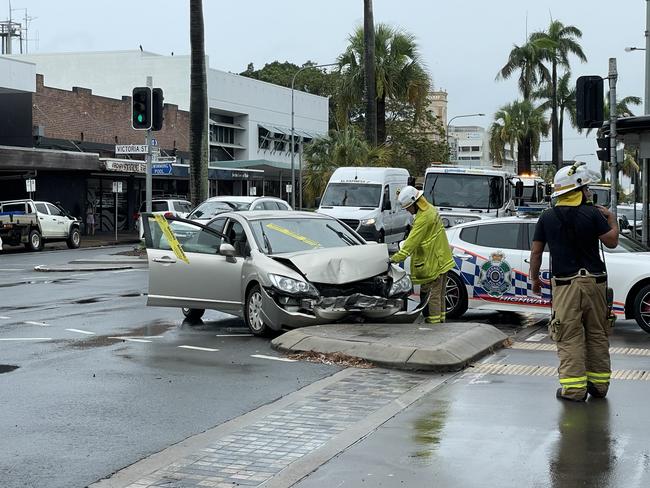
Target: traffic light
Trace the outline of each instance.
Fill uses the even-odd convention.
[[[162,129],[164,117],[163,116],[163,90],[160,88],[154,88],[152,91],[152,101],[153,105],[152,112],[152,131],[159,131]]]
[[[148,87],[135,87],[132,92],[132,128],[138,130],[149,130],[152,126],[152,89]]]
[[[600,148],[597,152],[597,156],[600,161],[605,161],[609,162],[611,158],[610,139],[609,137],[597,137],[597,143],[599,148]]]
[[[582,76],[577,79],[576,86],[576,116],[578,128],[599,128],[602,124],[604,117],[603,79],[599,76]]]

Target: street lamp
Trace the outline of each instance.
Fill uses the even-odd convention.
[[[294,110],[294,86],[297,75],[304,70],[312,68],[318,68],[334,66],[339,66],[339,63],[330,63],[326,64],[304,66],[298,70],[297,70],[292,79],[291,86],[291,191],[291,205],[295,210],[295,168],[294,157],[295,153],[294,148],[294,133],[295,135],[294,119],[295,115]],[[301,163],[300,174],[300,208],[302,211],[302,165]]]
[[[645,48],[633,47],[625,47],[625,49],[623,49],[627,52],[630,52],[638,50],[646,50]]]
[[[458,118],[468,117],[485,116],[485,114],[483,113],[475,113],[471,114],[467,114],[459,115],[455,116],[450,119],[449,120],[446,127],[446,132],[447,144],[449,147],[449,128],[451,124],[452,121]]]

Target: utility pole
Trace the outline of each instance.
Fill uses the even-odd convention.
[[[642,175],[641,185],[643,198],[642,213],[643,222],[641,232],[641,242],[647,247],[650,236],[650,219],[648,219],[648,185],[650,185],[650,179],[648,158],[643,158],[641,169],[641,177]],[[646,0],[645,7],[645,96],[643,100],[643,113],[650,116],[650,5],[649,0]],[[634,204],[636,209],[636,200]]]
[[[618,179],[618,166],[616,150],[617,144],[617,138],[616,125],[617,121],[616,98],[617,69],[616,58],[609,58],[609,70],[608,75],[610,90],[610,98],[609,102],[610,110],[610,159],[611,163],[610,167],[611,179],[611,202],[610,209],[613,213],[617,220],[617,213],[618,197],[617,193]]]
[[[367,142],[373,147],[377,145],[377,110],[376,87],[375,62],[375,37],[374,20],[372,0],[364,0],[364,65],[366,100],[366,113],[365,134]]]
[[[146,157],[146,210],[148,213],[152,212],[152,145],[151,147],[152,139],[152,130],[150,126],[146,133],[147,154]],[[153,89],[153,82],[151,76],[147,76],[146,81],[146,86],[151,89]]]

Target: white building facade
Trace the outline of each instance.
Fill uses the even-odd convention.
[[[210,68],[206,55],[210,135],[210,161],[247,160],[267,160],[280,163],[290,163],[291,89]],[[120,99],[131,94],[133,87],[146,85],[147,76],[152,77],[154,87],[163,88],[164,102],[177,105],[180,110],[190,110],[190,56],[166,56],[140,51],[113,51],[105,52],[39,54],[16,55],[12,58],[34,63],[36,72],[45,76],[48,86],[68,90],[77,86],[91,89],[94,95]],[[327,98],[295,90],[294,98],[295,153],[299,151],[299,143],[327,135],[329,110]]]
[[[502,168],[510,171],[514,171],[516,164],[517,156],[516,147],[513,155],[512,149],[508,146],[506,150],[506,161],[501,165],[496,165],[493,160],[490,153],[489,135],[485,128],[478,126],[449,126],[450,163],[465,167]]]

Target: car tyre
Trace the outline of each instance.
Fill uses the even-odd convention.
[[[262,321],[262,292],[260,286],[256,284],[249,291],[246,298],[245,309],[245,318],[246,324],[251,332],[252,333],[257,336],[268,336],[272,333],[272,329]]]
[[[71,230],[67,240],[66,243],[68,248],[73,249],[79,248],[80,246],[81,235],[78,227],[76,227]]]
[[[188,320],[192,321],[196,321],[201,320],[205,312],[205,310],[203,309],[183,308],[181,309],[183,314]]]
[[[34,229],[29,234],[28,239],[28,243],[25,244],[25,246],[28,250],[37,251],[41,251],[44,245],[42,237],[39,231]]]
[[[647,285],[639,290],[634,300],[633,310],[634,312],[634,317],[637,323],[645,332],[650,333],[650,285]]]
[[[462,316],[468,309],[468,298],[466,288],[460,276],[452,270],[447,273],[447,278],[445,299],[446,305],[446,318],[457,318]]]

